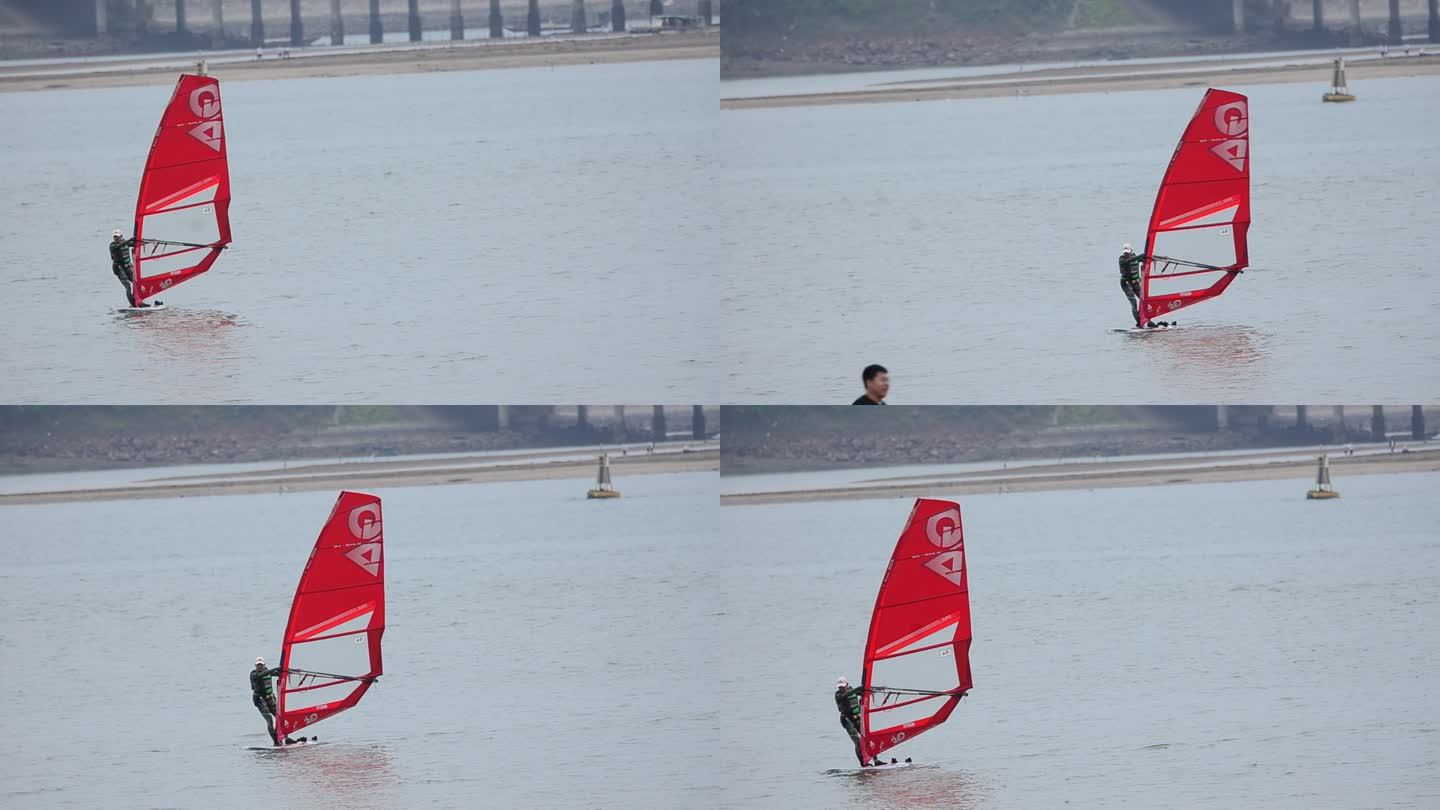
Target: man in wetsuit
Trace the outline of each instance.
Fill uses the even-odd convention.
[[[1125,294],[1129,301],[1136,327],[1140,328],[1146,326],[1142,321],[1138,301],[1141,295],[1141,268],[1146,255],[1134,253],[1131,243],[1125,243],[1122,247],[1122,252],[1119,258],[1120,278],[1121,289]]]
[[[280,668],[266,668],[263,657],[257,657],[255,666],[250,675],[250,681],[252,689],[252,701],[265,719],[269,733],[274,744],[278,746],[282,744],[277,734],[273,718],[277,714],[275,697],[272,689],[271,678],[283,674]],[[293,744],[298,741],[286,737],[283,744]]]
[[[864,687],[850,688],[846,677],[842,675],[838,678],[835,696],[835,701],[841,717],[841,723],[853,741],[857,758],[862,768],[868,765],[862,749],[861,733],[859,729],[861,722],[861,700],[864,693]]]
[[[131,256],[131,250],[135,243],[135,239],[125,239],[121,230],[117,229],[112,232],[112,241],[109,246],[112,260],[112,271],[125,288],[127,300],[132,307],[149,305],[135,302],[133,287],[133,270]]]

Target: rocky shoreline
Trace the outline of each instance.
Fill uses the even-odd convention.
[[[576,430],[534,431],[465,432],[439,427],[381,426],[372,428],[290,432],[277,429],[217,429],[199,433],[181,430],[171,432],[51,434],[40,432],[6,432],[0,435],[0,474],[44,473],[195,464],[214,464],[288,460],[384,457],[415,454],[485,452],[562,446],[608,441],[610,432],[592,430],[582,434]]]
[[[1319,48],[1368,44],[1337,31],[1321,35],[1299,32],[1236,35],[1136,28],[1020,34],[970,31],[914,34],[843,34],[806,36],[725,34],[721,51],[721,79],[743,79],[899,69],[1053,63],[1254,53],[1284,49]]]
[[[727,440],[722,456],[721,473],[726,476],[909,465],[1044,459],[1065,459],[1171,453],[1190,453],[1314,444],[1328,440],[1328,431],[1281,429],[1259,433],[1236,431],[1185,433],[1169,427],[1116,426],[1064,427],[1012,433],[937,431],[905,435],[882,433],[841,433],[788,435],[739,445]]]

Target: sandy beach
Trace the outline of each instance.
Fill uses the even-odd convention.
[[[574,450],[562,454],[545,452],[503,458],[483,457],[415,461],[393,460],[336,464],[297,464],[244,472],[153,479],[159,483],[86,489],[0,494],[0,506],[145,498],[166,498],[346,489],[570,479],[586,480],[594,477],[596,464],[593,458],[576,459]],[[612,455],[612,469],[617,488],[623,492],[625,476],[719,471],[719,449],[710,446],[683,451],[674,450],[652,454]],[[583,496],[583,486],[577,488],[577,496]],[[145,471],[136,470],[139,479]]]
[[[1208,62],[1176,62],[1139,65],[1122,62],[1100,66],[1051,68],[1038,67],[967,79],[915,82],[879,83],[851,91],[788,95],[723,98],[726,89],[722,86],[721,109],[748,109],[862,103],[893,102],[1165,89],[1216,86],[1243,87],[1247,85],[1286,83],[1315,83],[1317,98],[1329,81],[1328,65],[1315,63],[1328,55],[1318,51],[1313,55],[1287,62],[1270,57],[1241,56]],[[1352,85],[1376,79],[1440,74],[1440,52],[1423,55],[1347,57],[1347,76]]]
[[[926,476],[922,479],[896,478],[875,478],[860,486],[730,494],[720,497],[723,505],[769,504],[862,499],[959,496],[964,495],[1168,485],[1173,484],[1295,479],[1299,498],[1316,472],[1314,458],[1294,459],[1294,452],[1275,451],[1217,459],[1113,460],[1086,463],[1039,465],[1004,471],[999,469],[950,475]],[[1333,453],[1330,458],[1336,488],[1343,492],[1345,477],[1406,472],[1440,472],[1440,448],[1429,447],[1404,453],[1379,453],[1349,457]],[[883,475],[883,469],[870,470],[871,475]]]
[[[719,57],[719,29],[685,33],[549,38],[539,40],[468,40],[463,42],[334,49],[294,49],[292,59],[279,59],[273,50],[263,59],[234,54],[198,54],[194,59],[172,56],[137,56],[132,59],[101,62],[80,60],[39,65],[0,65],[0,92],[109,87],[173,83],[177,70],[193,70],[198,58],[209,56],[210,73],[229,81],[331,77],[533,67],[567,66]]]

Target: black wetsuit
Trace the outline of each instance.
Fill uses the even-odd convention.
[[[132,288],[133,280],[133,272],[131,256],[131,249],[135,243],[133,238],[119,241],[112,240],[109,246],[112,260],[112,271],[126,289],[127,298],[131,306],[136,306]]]
[[[848,689],[838,686],[835,693],[836,704],[841,716],[841,723],[853,741],[856,755],[862,767],[866,766],[866,761],[862,747],[860,728],[861,718],[861,700],[864,690],[863,686]]]
[[[255,706],[265,718],[270,735],[278,745],[279,740],[276,734],[273,718],[276,713],[276,702],[271,683],[271,678],[282,674],[279,667],[269,669],[252,669],[250,673],[250,682],[252,689],[252,701]]]
[[[1141,295],[1141,267],[1145,258],[1144,254],[1128,253],[1122,253],[1119,258],[1120,282],[1121,288],[1129,301],[1132,309],[1132,314],[1137,327],[1143,326],[1138,301]]]

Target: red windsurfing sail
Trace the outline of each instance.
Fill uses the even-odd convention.
[[[227,155],[218,79],[184,73],[179,79],[153,140],[140,185],[134,223],[134,287],[136,303],[209,270],[231,238],[228,210],[230,195]]]
[[[1209,88],[1186,129],[1172,157],[1159,190],[1148,227],[1143,274],[1142,316],[1148,321],[1221,294],[1248,263],[1247,233],[1250,222],[1250,165],[1248,99],[1242,94]]]
[[[343,491],[317,540],[299,582],[284,637],[278,702],[280,731],[289,734],[356,705],[382,671],[381,642],[385,617],[383,543],[380,499],[372,495]]]
[[[876,600],[865,651],[862,740],[866,757],[873,757],[945,721],[972,684],[969,657],[971,622],[961,514],[957,503],[942,500],[918,499],[896,546]]]

